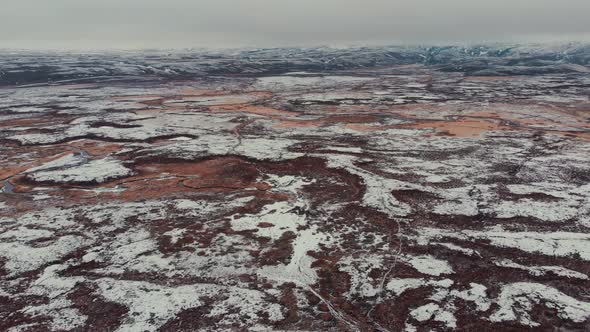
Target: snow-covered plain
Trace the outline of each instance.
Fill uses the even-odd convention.
[[[590,87],[582,48],[571,46],[541,65],[525,65],[531,54],[555,54],[544,48],[516,48],[497,53],[490,49],[359,49],[348,52],[332,50],[258,50],[234,54],[147,56],[118,55],[90,56],[83,61],[73,55],[39,56],[52,72],[31,74],[30,57],[0,56],[8,74],[0,77],[0,271],[0,331],[289,331],[554,330],[589,330],[590,321],[590,133],[587,92]],[[19,75],[31,81],[21,86],[9,80]],[[33,79],[44,75],[64,81],[40,82]],[[453,66],[457,60],[470,65],[469,70]]]

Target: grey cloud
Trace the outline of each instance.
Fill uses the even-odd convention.
[[[154,0],[0,0],[0,47],[31,48],[152,48],[187,47],[301,46],[322,45],[431,43],[484,42],[504,41],[589,39],[590,31],[587,15],[590,11],[590,1],[584,0],[359,0]]]

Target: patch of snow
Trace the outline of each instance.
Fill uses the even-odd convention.
[[[120,161],[109,157],[102,159],[94,160],[84,164],[67,168],[63,170],[43,170],[28,175],[32,180],[42,182],[69,183],[82,183],[91,182],[102,183],[106,181],[131,175],[134,171],[122,165]]]
[[[283,139],[253,138],[242,139],[241,144],[234,149],[236,153],[241,155],[259,160],[282,160],[298,158],[305,154],[299,153],[289,152],[288,148],[296,143],[296,141]]]
[[[186,232],[186,229],[181,229],[177,228],[167,232],[163,233],[164,236],[168,236],[170,237],[170,241],[172,244],[176,244],[183,236]]]
[[[579,323],[584,321],[590,318],[590,303],[580,301],[557,290],[548,286],[537,283],[520,282],[503,285],[500,294],[495,301],[500,308],[489,317],[492,322],[497,322],[516,321],[523,325],[534,327],[540,324],[532,320],[530,313],[534,305],[542,303],[549,308],[555,309],[559,318]]]
[[[471,288],[463,291],[453,290],[451,291],[450,295],[461,299],[466,301],[475,303],[477,311],[487,311],[491,306],[491,302],[487,296],[487,288],[483,285],[476,283],[470,283]]]
[[[318,278],[317,274],[312,265],[315,259],[307,254],[310,251],[320,251],[319,244],[330,244],[329,236],[318,231],[316,226],[311,228],[298,232],[297,237],[293,242],[293,252],[289,264],[282,264],[275,266],[267,266],[258,270],[258,275],[267,279],[279,282],[292,282],[300,286],[305,287],[316,283]]]
[[[39,239],[50,237],[54,235],[54,233],[46,229],[32,228],[22,226],[17,228],[16,228],[5,231],[0,234],[0,239],[4,240],[11,239],[17,240],[23,242],[27,242]]]
[[[443,323],[449,328],[456,328],[456,319],[452,313],[442,308],[437,304],[433,303],[429,303],[414,309],[410,312],[410,316],[416,320],[420,322],[424,322],[432,319],[439,322]]]
[[[66,235],[58,238],[51,243],[45,246],[34,247],[16,242],[4,242],[0,243],[0,257],[6,258],[5,268],[13,275],[17,275],[24,272],[36,270],[45,264],[59,259],[84,245],[84,239],[78,236]]]
[[[440,308],[438,304],[433,303],[429,303],[425,305],[424,305],[412,310],[409,314],[416,320],[422,322],[426,321],[431,319],[436,312],[441,309]]]
[[[74,211],[72,209],[54,208],[47,208],[40,211],[26,213],[15,218],[0,218],[0,222],[6,221],[9,222],[15,222],[24,226],[31,226],[31,228],[40,227],[46,229],[58,230],[67,229],[72,229],[78,225],[75,221]]]
[[[250,138],[243,138],[239,140],[234,136],[218,134],[216,135],[202,135],[198,138],[187,141],[181,141],[176,143],[154,148],[152,147],[143,151],[151,155],[169,155],[178,158],[192,159],[206,156],[234,154],[260,160],[278,160],[293,159],[304,155],[300,153],[289,152],[288,148],[298,142],[290,139]]]
[[[262,211],[259,214],[253,215],[234,216],[230,222],[233,230],[237,231],[252,230],[256,230],[256,235],[262,237],[267,237],[274,241],[279,239],[283,233],[290,231],[297,234],[297,228],[307,223],[304,217],[292,211],[296,208],[302,206],[297,206],[285,201],[281,201],[264,206]],[[258,225],[263,222],[270,223],[272,227],[259,227]]]
[[[50,303],[33,306],[27,306],[22,310],[29,315],[49,316],[53,319],[51,325],[53,330],[69,330],[84,327],[87,317],[73,307],[73,303],[67,298],[67,293],[73,289],[77,283],[83,281],[82,277],[61,278],[58,273],[68,267],[66,265],[52,265],[45,268],[43,272],[27,291],[28,295],[44,296],[51,299]]]
[[[443,274],[453,274],[454,272],[450,264],[446,261],[438,259],[433,256],[429,255],[412,256],[404,255],[400,256],[400,260],[408,264],[421,273],[434,276],[439,276]]]
[[[494,207],[494,211],[499,218],[510,218],[518,216],[529,217],[533,217],[542,220],[554,222],[563,221],[574,218],[579,215],[579,207],[577,202],[568,201],[546,202],[529,199],[524,198],[517,201],[504,201]]]
[[[52,198],[52,196],[47,194],[37,194],[32,197],[33,199],[33,201],[37,201],[44,200]]]
[[[386,286],[386,289],[392,291],[397,297],[403,293],[407,290],[415,289],[423,287],[448,288],[452,286],[454,282],[450,279],[434,280],[429,280],[421,278],[394,278],[389,281]]]
[[[444,196],[445,201],[436,205],[433,210],[434,213],[444,215],[455,215],[476,216],[479,212],[477,202],[478,201],[470,197],[471,187],[463,187],[459,188],[454,188],[441,191]]]
[[[349,153],[357,153],[359,154],[363,152],[363,149],[359,147],[355,147],[335,146],[329,146],[325,148],[328,150],[340,152]]]
[[[413,188],[413,186],[397,180],[384,178],[358,167],[353,165],[354,157],[346,155],[332,155],[318,155],[328,160],[328,167],[345,169],[352,174],[359,176],[363,179],[366,189],[363,198],[363,203],[368,206],[372,207],[392,217],[406,216],[412,211],[411,207],[405,203],[398,201],[390,192],[397,190]]]
[[[57,169],[62,168],[67,168],[71,167],[78,166],[85,162],[86,158],[82,157],[81,155],[73,154],[69,154],[64,156],[44,164],[40,166],[28,169],[23,173],[30,173],[40,171],[44,171]]]
[[[183,103],[188,103],[192,105],[199,106],[208,106],[229,105],[251,103],[261,98],[253,94],[236,94],[234,95],[208,96],[186,96],[181,99],[169,100],[164,103],[168,104]]]
[[[546,275],[552,273],[558,276],[569,278],[573,278],[585,280],[589,280],[588,276],[582,273],[575,271],[559,266],[531,266],[533,267],[526,266],[516,263],[511,260],[507,259],[503,259],[493,262],[498,266],[518,269],[527,271],[534,276],[541,276]]]
[[[369,255],[356,258],[350,257],[350,256],[340,260],[338,264],[338,269],[349,274],[351,284],[349,288],[348,297],[354,296],[369,297],[377,295],[378,289],[371,282],[376,281],[368,275],[374,268],[382,268],[383,258],[377,255]]]
[[[43,107],[29,106],[23,106],[19,107],[15,107],[10,109],[12,111],[18,113],[42,113],[48,110],[48,109]]]
[[[439,245],[447,248],[451,250],[459,252],[469,256],[479,256],[480,254],[476,251],[472,249],[468,248],[466,248],[450,243],[436,242],[431,244],[435,245]]]
[[[338,86],[342,86],[342,84],[355,83],[362,83],[375,79],[370,77],[340,76],[307,76],[303,77],[299,76],[268,76],[264,77],[258,78],[254,86],[257,89],[278,91],[283,90],[312,89],[320,87]]]
[[[265,301],[263,293],[258,291],[239,288],[218,286],[214,284],[199,284],[169,287],[138,281],[128,281],[105,278],[97,281],[100,290],[100,294],[108,300],[125,305],[129,310],[127,318],[117,331],[156,331],[164,324],[185,309],[202,307],[205,303],[202,298],[220,298],[224,299],[213,305],[207,315],[211,317],[221,317],[217,324],[230,326],[234,324],[244,327],[254,324],[259,318],[258,312],[267,312],[271,321],[281,321],[284,317],[280,305]]]
[[[488,240],[492,246],[513,248],[532,253],[537,253],[552,256],[560,256],[565,257],[575,255],[579,255],[582,260],[590,260],[590,234],[569,232],[518,232],[504,231],[502,228],[498,227],[483,231],[469,230],[458,231],[429,228],[424,227],[417,230],[418,236],[414,237],[420,245],[427,245],[430,241],[445,238],[451,238],[474,241],[479,240]]]
[[[169,139],[169,140],[174,141],[188,141],[194,139],[190,137],[180,136],[181,137],[177,137]]]

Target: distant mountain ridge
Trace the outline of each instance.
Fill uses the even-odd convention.
[[[158,51],[93,53],[0,51],[0,86],[45,83],[70,80],[77,81],[98,80],[120,78],[148,78],[164,79],[216,75],[271,75],[292,72],[331,72],[362,68],[375,68],[404,65],[424,65],[448,72],[459,72],[471,75],[530,75],[560,73],[590,73],[590,44],[572,43],[559,45],[506,45],[458,46],[415,46],[363,47],[339,49],[323,47],[317,48],[284,48],[211,51],[200,50],[190,51]]]

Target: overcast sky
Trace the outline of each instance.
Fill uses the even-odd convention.
[[[317,45],[342,46],[357,44],[394,44],[461,43],[531,41],[590,41],[590,0],[270,0],[0,0],[0,48],[117,49],[152,48],[313,46]]]

